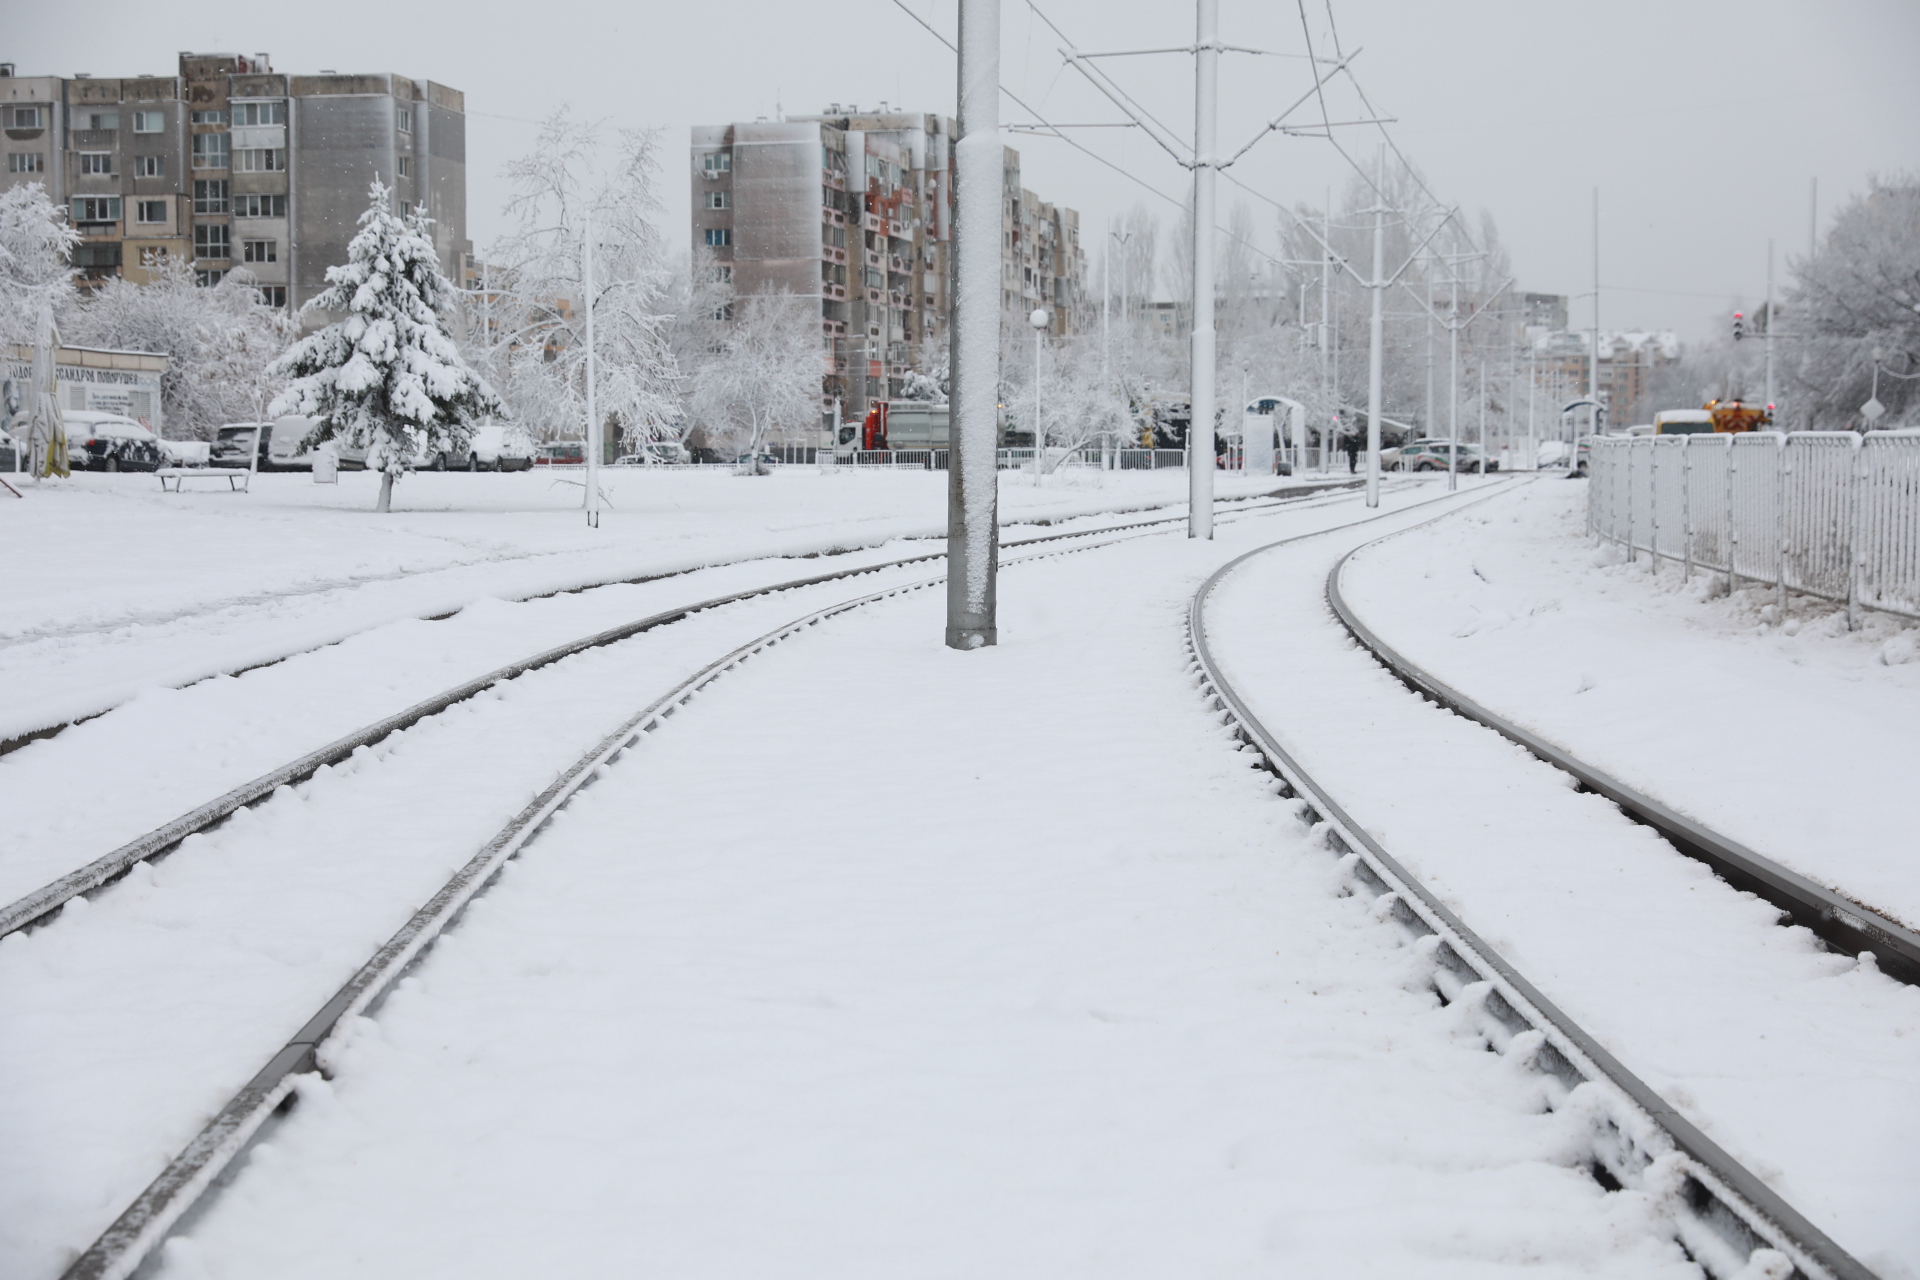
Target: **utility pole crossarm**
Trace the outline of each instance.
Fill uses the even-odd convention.
[[[1383,283],[1389,286],[1398,281],[1407,269],[1420,257],[1421,253],[1440,231],[1445,228],[1457,212],[1457,208],[1446,210],[1445,215],[1438,220],[1434,227],[1411,252],[1398,269]]]

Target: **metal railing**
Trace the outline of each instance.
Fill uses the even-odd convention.
[[[1589,531],[1626,547],[1630,563],[1645,553],[1652,571],[1671,560],[1687,577],[1697,568],[1775,586],[1783,598],[1789,590],[1846,605],[1850,627],[1864,608],[1920,619],[1920,431],[1820,432],[1716,434],[1595,439],[1590,449]]]

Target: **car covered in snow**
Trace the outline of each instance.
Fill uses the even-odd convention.
[[[108,412],[72,410],[63,414],[66,427],[70,467],[75,470],[116,471],[156,471],[170,462],[155,433],[134,419]]]
[[[534,458],[534,464],[540,466],[585,466],[585,450],[584,441],[554,441],[539,446]]]
[[[469,470],[517,471],[530,469],[534,464],[536,447],[530,436],[520,427],[507,423],[487,422],[476,427],[470,442],[467,465]]]

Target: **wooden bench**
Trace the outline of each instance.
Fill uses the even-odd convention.
[[[190,481],[227,482],[230,491],[248,492],[251,475],[250,471],[237,469],[164,468],[154,472],[159,478],[163,491],[180,492],[185,483]]]

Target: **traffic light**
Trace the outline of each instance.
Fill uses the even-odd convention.
[[[1733,315],[1733,338],[1736,342],[1742,339],[1745,333],[1745,324],[1743,313],[1736,311]]]

